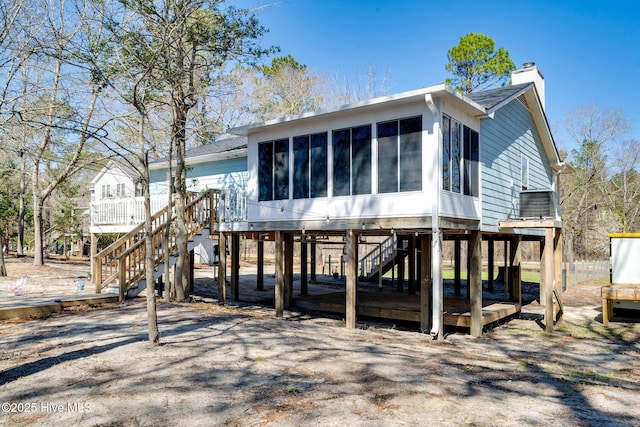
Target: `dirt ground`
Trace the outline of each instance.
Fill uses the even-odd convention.
[[[272,308],[249,302],[220,306],[208,296],[217,286],[210,266],[196,269],[196,290],[204,296],[194,303],[159,305],[160,347],[147,345],[145,298],[134,298],[121,305],[76,308],[42,319],[0,321],[0,425],[13,426],[212,426],[524,426],[640,426],[640,322],[636,319],[612,322],[610,329],[602,326],[598,284],[584,283],[570,287],[565,293],[565,324],[551,335],[544,332],[542,308],[535,300],[524,307],[522,316],[489,330],[477,340],[460,331],[448,331],[444,340],[436,342],[413,327],[359,319],[359,330],[344,329],[342,319],[287,311],[284,319],[275,319]],[[75,292],[78,280],[88,280],[89,264],[51,261],[43,268],[32,267],[30,259],[7,259],[9,277],[0,279],[0,292],[7,292],[8,284],[24,274],[30,275],[22,295],[67,294]],[[244,283],[246,290],[256,285]]]

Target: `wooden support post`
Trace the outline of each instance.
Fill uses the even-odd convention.
[[[226,253],[226,235],[223,233],[219,233],[218,248],[219,253],[218,278],[218,304],[223,306],[226,302],[226,264],[227,260]]]
[[[545,263],[544,259],[545,239],[543,238],[540,242],[539,246],[540,260],[540,274],[539,297],[539,301],[542,306],[546,298],[545,279]]]
[[[194,271],[195,265],[194,267],[195,261],[195,252],[196,251],[192,250],[189,252],[188,263],[188,275],[189,293],[191,296],[194,292],[195,288],[195,269]]]
[[[293,301],[293,234],[289,233],[284,233],[283,237],[284,239],[284,308],[290,308]]]
[[[459,238],[455,236],[454,245],[454,292],[455,296],[461,296],[461,242]]]
[[[431,274],[431,235],[425,234],[421,236],[421,250],[420,263],[421,267],[420,288],[420,328],[423,333],[428,333],[431,328],[430,313]]]
[[[127,270],[126,262],[127,258],[123,256],[119,259],[118,264],[119,295],[119,303],[123,303],[125,299],[126,290],[127,282],[126,284],[127,274]]]
[[[234,301],[240,301],[239,288],[239,277],[240,245],[240,237],[238,233],[233,233],[231,236],[231,285],[233,293],[233,297]]]
[[[424,242],[424,235],[416,237],[416,271],[415,275],[417,284],[416,285],[416,290],[420,292],[421,286],[422,270],[423,266],[421,262],[421,256],[423,248]]]
[[[310,282],[315,283],[317,279],[316,276],[316,264],[317,260],[315,236],[311,238],[311,265]]]
[[[283,237],[283,233],[280,231],[275,231],[275,284],[274,297],[275,313],[276,317],[283,317],[284,305],[284,258]]]
[[[554,249],[554,257],[555,295],[558,307],[558,310],[555,317],[556,326],[560,326],[563,321],[563,310],[562,295],[563,291],[562,286],[562,264],[563,249],[562,228],[555,228]]]
[[[262,240],[258,240],[257,245],[257,257],[258,255],[257,264],[257,291],[264,291],[264,243]]]
[[[508,273],[509,269],[508,256],[508,242],[506,237],[503,242],[504,246],[504,276],[503,281],[504,287],[503,292],[504,290],[504,301],[508,301],[509,299],[510,277]]]
[[[154,284],[158,291],[158,296],[162,298],[163,296],[164,288],[163,275],[160,275],[157,280]]]
[[[416,293],[416,238],[414,234],[409,236],[408,257],[408,291],[409,295],[415,295]]]
[[[511,238],[510,247],[510,262],[509,277],[511,301],[521,304],[522,300],[521,270],[521,235],[515,235]]]
[[[353,230],[348,230],[346,234],[346,241],[345,245],[346,249],[346,290],[345,313],[345,322],[347,328],[352,329],[356,327],[357,313],[357,238]]]
[[[397,292],[403,293],[404,289],[405,267],[405,258],[406,252],[404,251],[403,244],[404,239],[403,236],[398,235],[397,238],[396,264],[397,266]]]
[[[301,258],[300,275],[300,295],[304,296],[308,296],[308,273],[307,269],[308,265],[308,244],[305,237],[303,236],[300,242],[300,254]]]
[[[492,237],[489,237],[488,242],[488,291],[493,293],[494,289],[494,262],[495,262],[494,258],[495,252],[494,241]]]
[[[95,286],[95,293],[101,293],[101,283],[102,279],[101,274],[101,265],[96,262],[97,246],[98,237],[95,233],[91,233],[90,254],[90,263],[91,279]]]
[[[554,271],[555,273],[554,262],[554,228],[547,228],[545,234],[544,248],[543,252],[544,274],[544,281],[545,297],[544,301],[545,309],[545,316],[544,320],[546,332],[552,332],[554,329],[554,320],[553,291]]]
[[[482,321],[482,268],[481,245],[482,240],[480,231],[471,231],[469,237],[467,252],[468,252],[469,268],[467,274],[469,286],[470,309],[471,319],[470,332],[473,337],[481,337],[483,328]]]

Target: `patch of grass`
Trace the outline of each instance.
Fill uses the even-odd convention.
[[[259,356],[254,359],[255,362],[266,362],[268,359],[266,357],[262,356]]]
[[[297,387],[293,386],[291,386],[287,388],[287,393],[292,394],[299,394],[300,392],[300,391]]]

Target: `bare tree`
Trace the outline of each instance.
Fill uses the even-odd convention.
[[[388,68],[382,76],[378,75],[377,70],[373,65],[369,64],[364,72],[351,77],[341,77],[337,75],[333,77],[333,92],[331,102],[334,98],[337,104],[348,104],[387,95],[390,91],[392,83],[392,77],[391,70]]]
[[[176,277],[181,278],[181,283],[175,283],[176,299],[184,300],[188,291],[186,262],[188,255],[185,211],[186,205],[186,177],[185,156],[186,146],[189,136],[189,116],[198,104],[198,95],[202,93],[202,88],[211,85],[209,80],[215,70],[222,67],[233,59],[251,62],[273,50],[257,48],[256,41],[265,31],[251,12],[231,7],[223,8],[223,2],[212,0],[165,0],[152,3],[142,0],[122,1],[123,5],[133,13],[142,25],[138,29],[157,45],[160,58],[153,73],[167,94],[172,114],[171,140],[176,162],[176,198],[178,259],[176,265]]]
[[[613,167],[610,156],[614,151],[629,127],[628,121],[622,111],[598,107],[597,104],[574,109],[569,113],[562,129],[574,146],[569,159],[576,171],[564,180],[562,197],[563,215],[565,226],[565,244],[570,263],[572,263],[574,254],[584,258],[591,256],[604,256],[607,251],[607,232],[611,230],[611,224],[616,223],[613,213],[616,208],[612,198],[610,185]]]
[[[623,232],[628,232],[636,230],[640,230],[640,141],[634,139],[623,141],[619,144],[612,157],[613,163],[613,175],[610,180],[609,191],[611,202],[614,207],[613,212],[616,217],[618,226],[618,231]]]

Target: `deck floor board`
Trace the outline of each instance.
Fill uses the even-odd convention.
[[[357,295],[357,315],[390,320],[420,322],[420,297],[415,295],[397,294],[359,291]],[[297,297],[294,301],[294,306],[308,310],[341,314],[345,314],[345,292],[334,292],[320,295]],[[444,324],[449,326],[470,327],[470,306],[468,300],[461,298],[445,298],[444,305]],[[522,309],[518,303],[489,300],[483,300],[483,326],[518,313]]]

